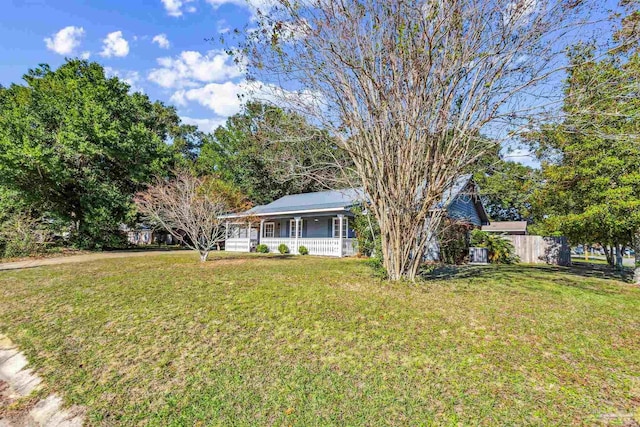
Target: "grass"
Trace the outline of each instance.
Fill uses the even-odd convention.
[[[200,425],[584,425],[600,424],[631,425],[640,419],[640,289],[621,282],[580,276],[568,270],[528,266],[483,267],[466,274],[428,280],[417,284],[391,284],[374,278],[362,260],[220,254],[202,266],[191,253],[111,260],[0,273],[0,329],[19,344],[47,382],[49,390],[64,394],[67,403],[87,406],[89,424]]]

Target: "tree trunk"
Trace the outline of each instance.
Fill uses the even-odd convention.
[[[422,230],[416,234],[411,232],[411,228],[410,221],[404,221],[400,220],[390,226],[389,223],[394,218],[392,218],[380,221],[380,228],[382,244],[383,264],[387,272],[389,280],[395,281],[405,279],[413,281],[416,279],[419,268],[422,262],[425,246],[422,233],[427,232],[421,227],[413,227],[417,230]]]
[[[614,267],[613,251],[611,247],[607,246],[608,245],[601,244],[601,246],[604,250],[607,262],[610,267]]]
[[[206,262],[209,254],[209,251],[199,251],[200,255],[200,261],[202,262]]]
[[[634,235],[634,243],[633,247],[635,252],[635,256],[634,277],[634,283],[640,286],[640,230]]]
[[[620,270],[623,268],[623,264],[622,249],[621,245],[617,244],[615,244],[615,267]]]

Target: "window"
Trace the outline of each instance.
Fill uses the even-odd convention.
[[[295,228],[296,230],[296,223],[295,219],[291,219],[293,220],[290,220],[290,230],[289,235],[292,239],[296,237]],[[297,237],[301,238],[302,236],[303,221],[304,220],[300,219],[298,229],[298,235]]]
[[[264,235],[263,237],[267,238],[271,238],[275,237],[275,223],[271,222],[269,222],[264,224]]]
[[[339,238],[340,226],[339,217],[334,217],[333,220],[333,230],[332,234],[334,238]],[[342,227],[343,225],[342,235],[343,239],[348,237],[348,218],[343,216],[342,221]]]

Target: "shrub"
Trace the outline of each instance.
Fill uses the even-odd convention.
[[[258,244],[256,248],[256,252],[261,253],[269,253],[269,249],[267,245],[265,244]]]
[[[307,255],[309,254],[309,250],[304,246],[300,246],[298,249],[298,253],[301,255]]]
[[[455,222],[447,219],[443,225],[443,227],[440,238],[440,260],[446,264],[463,264],[468,254],[469,244],[469,232],[473,226],[469,224],[461,222]]]
[[[353,226],[358,244],[358,251],[359,255],[368,257],[375,256],[381,257],[381,239],[379,226],[375,217],[360,206],[355,206],[350,210],[354,213]]]
[[[278,250],[280,254],[285,254],[289,253],[289,249],[287,245],[283,243],[278,246]]]
[[[17,213],[0,225],[0,246],[3,250],[0,255],[9,258],[27,256],[36,254],[40,252],[44,249],[44,244],[47,240],[49,236],[48,231],[41,226],[40,221],[26,213]]]
[[[471,232],[471,238],[470,240],[471,246],[487,248],[489,253],[489,261],[493,263],[502,264],[510,264],[518,261],[518,259],[514,252],[513,244],[508,240],[501,237],[501,236],[492,234],[476,229]]]

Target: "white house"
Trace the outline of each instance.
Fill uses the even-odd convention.
[[[361,189],[348,189],[316,192],[284,196],[267,205],[257,206],[245,212],[226,216],[227,223],[225,241],[225,251],[248,252],[254,250],[258,244],[266,244],[270,252],[277,252],[279,244],[285,243],[292,254],[297,254],[300,246],[306,247],[311,255],[320,255],[341,257],[355,255],[357,251],[357,242],[353,226],[353,214],[350,209],[364,200],[364,195]],[[477,188],[470,175],[465,175],[458,178],[452,186],[443,194],[443,199],[438,208],[447,209],[449,217],[470,223],[478,227],[489,223],[487,215],[478,195]]]

